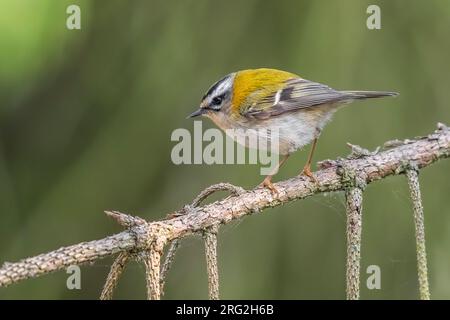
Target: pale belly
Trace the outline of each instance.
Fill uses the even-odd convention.
[[[265,120],[260,120],[242,124],[237,129],[231,128],[226,129],[222,126],[226,134],[238,143],[249,148],[264,150],[270,150],[281,155],[287,155],[292,153],[311,143],[314,139],[318,137],[322,129],[331,119],[337,108],[324,108],[321,110],[307,110],[284,114]],[[212,120],[217,123],[218,118]]]

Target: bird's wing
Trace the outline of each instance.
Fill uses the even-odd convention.
[[[348,93],[337,91],[325,85],[300,78],[288,80],[283,88],[273,92],[270,92],[261,99],[257,104],[249,105],[241,110],[241,114],[248,118],[265,119],[285,113],[329,103],[333,103],[352,99],[352,95]]]

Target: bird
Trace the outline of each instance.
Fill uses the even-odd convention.
[[[213,84],[202,97],[200,107],[187,117],[205,116],[210,119],[222,130],[237,129],[254,129],[262,135],[269,130],[277,133],[279,153],[281,159],[276,166],[264,179],[260,185],[276,193],[278,192],[272,182],[273,177],[291,154],[311,143],[312,144],[307,161],[300,174],[308,177],[313,181],[317,182],[311,170],[311,166],[318,139],[325,125],[330,122],[334,113],[341,107],[357,100],[397,96],[398,92],[384,91],[344,91],[336,90],[324,84],[305,79],[294,73],[270,68],[260,68],[242,70],[228,74]]]

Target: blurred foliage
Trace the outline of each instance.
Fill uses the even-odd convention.
[[[392,138],[406,138],[431,132],[438,121],[449,123],[450,75],[448,31],[450,27],[450,2],[446,0],[412,1],[345,0],[341,1],[214,1],[198,0],[176,1],[0,0],[0,262],[16,260],[77,242],[99,238],[121,230],[101,213],[106,209],[120,210],[154,220],[187,203],[205,186],[224,180],[249,189],[261,181],[258,166],[204,165],[172,165],[170,133],[176,128],[193,128],[193,123],[184,117],[196,108],[201,96],[210,84],[225,74],[240,69],[265,66],[287,70],[340,89],[394,90],[401,93],[399,98],[358,103],[342,110],[323,132],[316,155],[316,160],[348,154],[347,141],[370,148]],[[272,209],[222,228],[219,247],[221,294],[222,298],[306,298],[341,299],[345,297],[345,214],[342,194],[326,194]],[[362,299],[414,299],[418,297],[413,220],[405,177],[395,177],[370,185],[365,193],[363,218],[362,275]],[[422,171],[421,179],[424,202],[432,298],[450,298],[450,235],[449,160]],[[94,299],[98,296],[112,260],[107,259],[82,268],[82,290],[68,291],[65,285],[67,274],[61,272],[0,289],[0,298]],[[184,241],[168,279],[166,298],[207,298],[207,284],[202,242],[196,237]],[[143,267],[135,263],[130,265],[119,285],[116,298],[145,298]],[[66,30],[66,6],[74,3],[81,7],[82,30]],[[281,179],[297,174],[305,161],[307,152],[299,152],[290,159],[277,177]],[[382,271],[381,290],[365,289],[366,267],[373,264],[379,265]],[[369,4],[378,4],[382,11],[382,30],[368,30],[366,9]]]

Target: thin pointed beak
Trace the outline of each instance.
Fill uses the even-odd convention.
[[[203,114],[208,110],[201,108],[197,110],[190,114],[187,118],[187,119],[199,116]]]

